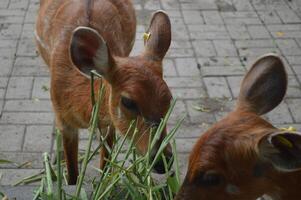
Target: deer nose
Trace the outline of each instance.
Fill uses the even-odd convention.
[[[164,161],[162,155],[159,160],[155,163],[154,168],[153,167],[155,173],[162,174],[166,173],[171,169],[173,162],[173,157],[171,152],[166,152],[168,153],[164,153],[165,158],[167,166],[167,172],[164,164]]]

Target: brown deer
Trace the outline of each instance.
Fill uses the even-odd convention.
[[[139,56],[129,57],[135,39],[136,23],[135,14],[131,0],[42,0],[40,7],[36,25],[36,40],[38,49],[43,59],[49,67],[51,75],[51,98],[56,117],[56,125],[62,133],[65,157],[69,176],[69,184],[75,184],[78,176],[78,128],[88,128],[92,110],[89,77],[92,70],[96,70],[104,78],[96,80],[94,87],[96,92],[100,87],[100,83],[104,85],[105,92],[99,115],[99,128],[104,129],[111,126],[108,142],[112,146],[112,140],[115,130],[124,135],[132,120],[137,120],[139,132],[135,138],[135,143],[139,152],[143,154],[147,151],[150,132],[150,128],[158,125],[167,112],[172,98],[170,90],[163,79],[162,70],[162,60],[170,46],[171,38],[171,27],[168,15],[161,10],[154,13],[148,30],[149,36],[145,42],[145,49]],[[154,168],[160,173],[165,172],[163,162],[159,160]],[[168,145],[164,151],[166,158],[171,159],[171,149]],[[100,167],[104,166],[104,158],[106,151],[102,149]],[[161,138],[152,152],[154,156],[162,140]],[[166,133],[166,128],[162,134],[162,139]]]
[[[282,100],[286,92],[287,84],[287,75],[283,63],[279,57],[275,55],[269,54],[258,59],[243,79],[237,105],[234,111],[217,123],[200,137],[193,149],[190,155],[188,170],[183,184],[175,200],[254,200],[262,195],[266,194],[276,200],[301,200],[301,134],[295,132],[279,130],[259,116],[273,110]]]

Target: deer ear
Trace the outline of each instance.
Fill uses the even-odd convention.
[[[164,57],[169,48],[171,41],[171,27],[170,20],[167,14],[163,11],[158,11],[153,14],[147,33],[147,37],[144,38],[145,46],[145,56],[147,56],[155,60],[159,60],[161,61]]]
[[[260,139],[258,144],[258,148],[259,156],[262,160],[271,163],[278,171],[288,172],[292,171],[301,170],[301,133],[282,131],[284,132],[278,132],[269,134]]]
[[[285,70],[284,65],[280,58],[276,55],[272,54],[267,54],[257,60],[253,65],[244,78],[242,82],[239,96],[238,101],[238,107],[248,108],[247,109],[260,115],[264,114],[270,111],[278,105],[282,100],[286,92],[287,86],[287,75]]]
[[[102,75],[107,79],[109,74],[110,69],[113,65],[112,64],[112,59],[108,48],[104,40],[99,33],[95,30],[91,28],[87,27],[78,27],[73,31],[70,48],[70,56],[72,61],[74,65],[81,73],[87,77],[90,77],[91,70],[96,70],[96,72]]]

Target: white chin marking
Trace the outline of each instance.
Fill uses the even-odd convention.
[[[239,194],[240,192],[239,188],[235,185],[231,184],[227,184],[225,189],[228,194]]]

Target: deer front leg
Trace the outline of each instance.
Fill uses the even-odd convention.
[[[68,184],[71,185],[75,185],[77,181],[78,173],[78,129],[76,129],[69,127],[64,126],[61,130],[63,142],[64,152],[66,163],[68,175]]]
[[[108,158],[109,153],[105,147],[104,146],[100,148],[100,153],[99,151],[100,159],[100,169],[104,169],[104,168],[106,164],[106,160],[104,159]],[[106,139],[107,145],[108,143],[109,148],[112,148],[113,142],[115,135],[115,128],[112,126],[110,126],[108,131],[108,135]]]

